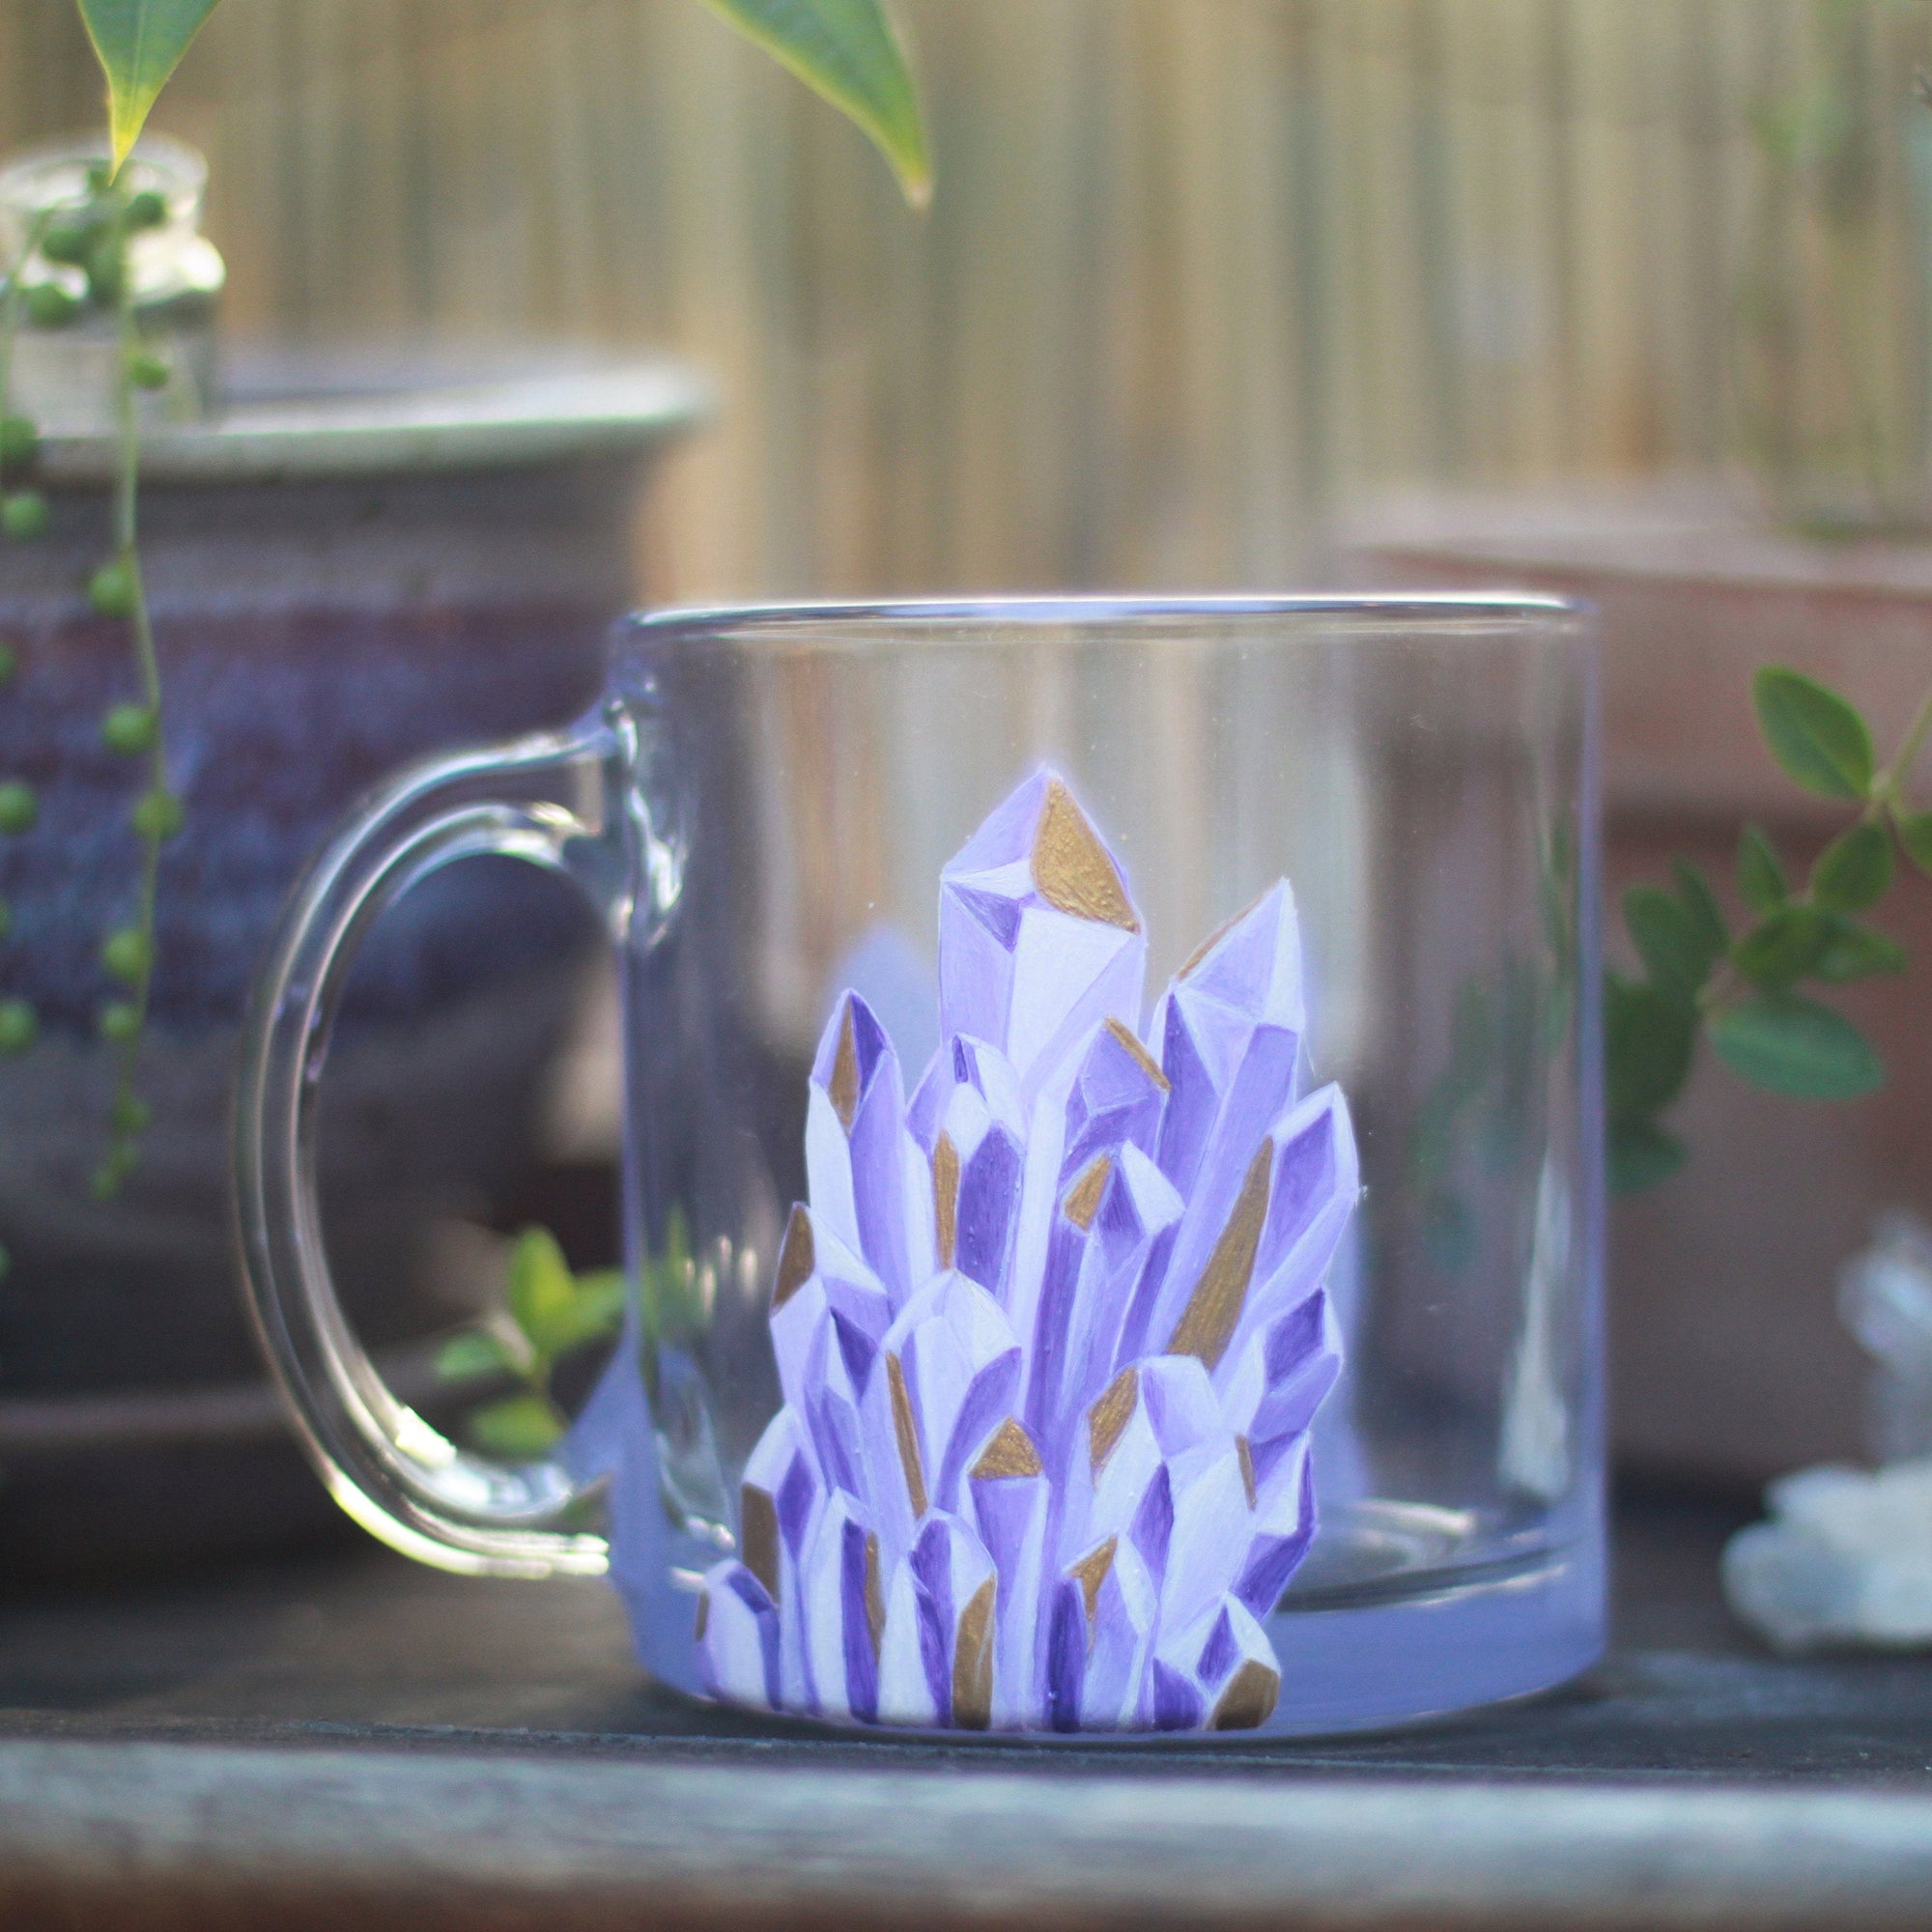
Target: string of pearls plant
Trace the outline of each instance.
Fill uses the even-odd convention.
[[[183,829],[183,804],[169,784],[160,677],[139,554],[140,392],[169,384],[168,363],[142,335],[131,284],[129,240],[168,218],[163,196],[129,185],[126,165],[153,106],[217,0],[75,0],[106,83],[108,157],[89,172],[85,200],[38,213],[0,280],[0,540],[31,544],[49,529],[50,506],[36,482],[41,428],[14,405],[14,354],[22,327],[50,329],[106,318],[115,343],[113,398],[117,436],[109,546],[84,585],[94,612],[127,627],[135,675],[133,696],[113,706],[100,721],[102,742],[142,773],[128,817],[138,850],[129,913],[104,936],[99,956],[111,990],[99,1009],[98,1028],[116,1057],[104,1151],[93,1178],[97,1197],[113,1197],[137,1163],[151,1111],[138,1086],[156,960],[156,910],[161,848]],[[924,205],[931,184],[924,131],[912,79],[891,21],[877,0],[707,0],[708,6],[847,116],[884,154],[911,203]],[[0,840],[30,837],[40,818],[40,801],[26,780],[0,772]],[[21,1054],[34,1044],[39,1019],[28,1000],[0,991],[0,1054]],[[0,637],[0,687],[27,674],[18,640]],[[10,908],[0,899],[0,946],[12,925]]]
[[[161,847],[183,828],[183,806],[168,781],[160,676],[138,550],[139,395],[169,382],[167,361],[144,342],[137,322],[128,256],[131,237],[165,220],[163,198],[154,190],[130,191],[104,162],[90,171],[88,200],[79,207],[43,212],[31,224],[0,296],[0,531],[10,543],[33,542],[48,529],[49,504],[33,483],[41,446],[40,427],[13,407],[14,350],[23,322],[43,329],[70,327],[91,311],[111,317],[117,345],[114,406],[117,443],[109,548],[84,585],[88,603],[99,617],[127,625],[137,695],[109,708],[99,724],[106,749],[138,764],[141,776],[128,819],[137,848],[131,913],[103,937],[100,963],[113,990],[99,1009],[99,1031],[114,1049],[117,1070],[104,1151],[93,1179],[97,1196],[112,1197],[134,1166],[151,1113],[137,1083],[154,970],[156,895]],[[27,837],[39,821],[39,801],[25,781],[0,777],[0,837]],[[27,1001],[0,998],[0,1052],[20,1053],[34,1042],[38,1018]],[[22,671],[18,645],[0,639],[0,679],[11,681]],[[0,939],[12,921],[0,900]]]

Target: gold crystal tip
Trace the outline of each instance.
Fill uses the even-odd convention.
[[[854,1028],[852,1001],[848,995],[844,1003],[840,1031],[828,1088],[828,1095],[846,1134],[850,1134],[860,1099],[860,1078]]]
[[[784,1306],[811,1275],[815,1267],[815,1245],[810,1212],[803,1204],[795,1204],[791,1209],[780,1254],[772,1303],[774,1311]]]
[[[1050,906],[1076,917],[1138,932],[1141,925],[1112,858],[1063,781],[1050,780],[1044,808],[1036,831],[1030,863],[1036,888]]]
[[[1037,1477],[1042,1473],[1042,1464],[1035,1445],[1025,1430],[1017,1421],[1009,1418],[991,1439],[971,1471],[974,1480],[982,1481]]]

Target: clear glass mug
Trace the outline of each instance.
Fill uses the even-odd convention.
[[[374,797],[320,857],[293,899],[262,980],[241,1073],[236,1140],[241,1228],[256,1320],[311,1459],[351,1515],[404,1552],[463,1573],[610,1574],[626,1600],[641,1662],[664,1683],[743,1706],[864,1725],[1037,1733],[1321,1732],[1395,1722],[1553,1686],[1601,1655],[1605,1618],[1595,664],[1587,618],[1549,599],[1440,597],[1040,601],[710,611],[644,617],[620,630],[603,704],[573,728],[421,765]],[[320,1241],[312,1150],[330,1025],[358,939],[393,899],[439,867],[506,853],[574,878],[604,912],[622,965],[628,1314],[620,1343],[557,1455],[511,1466],[463,1451],[387,1391],[339,1315]],[[671,1283],[667,1249],[697,1258]]]

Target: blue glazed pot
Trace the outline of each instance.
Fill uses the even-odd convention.
[[[90,1195],[114,1075],[95,1017],[114,990],[98,960],[102,935],[132,910],[138,850],[127,823],[138,778],[99,743],[100,714],[134,692],[124,631],[89,613],[80,586],[107,545],[107,446],[81,437],[49,445],[44,481],[54,513],[47,539],[0,551],[0,630],[20,645],[20,673],[0,698],[0,774],[30,780],[41,796],[40,825],[0,851],[0,891],[14,909],[14,936],[0,953],[0,989],[37,1006],[42,1037],[29,1055],[0,1064],[0,1234],[14,1261],[0,1293],[0,1545],[9,1577],[229,1548],[327,1521],[276,1435],[235,1289],[227,1203],[226,1118],[236,1028],[256,961],[291,879],[349,801],[403,759],[575,715],[598,687],[608,625],[637,600],[632,527],[649,459],[702,413],[704,393],[678,369],[654,364],[478,384],[408,384],[252,403],[211,424],[152,438],[143,469],[143,551],[167,690],[171,763],[188,820],[163,860],[152,1027],[143,1072],[156,1119],[140,1170],[111,1204]],[[331,1243],[358,1323],[380,1346],[449,1323],[425,1286],[426,1234],[440,1217],[488,1214],[529,1166],[532,1114],[573,999],[558,954],[595,946],[579,907],[526,868],[480,864],[442,874],[414,895],[377,934],[331,1072],[323,1180]]]

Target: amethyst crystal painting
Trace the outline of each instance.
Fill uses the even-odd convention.
[[[1304,1012],[1296,911],[1284,880],[1194,953],[1140,1030],[1147,938],[1122,871],[1061,777],[1042,770],[1001,805],[941,874],[939,1050],[909,1097],[890,1039],[864,1002],[848,992],[833,1011],[811,1072],[806,1145],[810,1204],[793,1208],[776,1268],[769,1325],[784,1402],[751,1456],[743,1482],[738,1554],[706,1576],[696,1620],[701,1680],[734,1704],[844,1720],[928,1727],[1059,1731],[1255,1727],[1274,1709],[1280,1673],[1264,1626],[1316,1528],[1309,1425],[1342,1366],[1323,1279],[1358,1193],[1356,1150],[1341,1092],[1296,1093]]]

